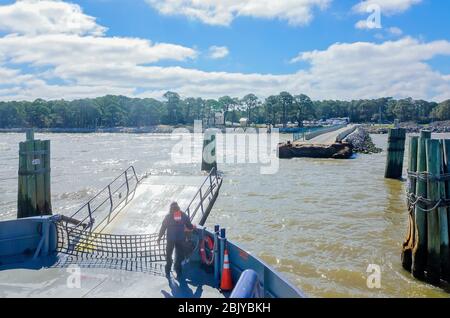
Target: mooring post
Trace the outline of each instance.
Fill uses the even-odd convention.
[[[34,130],[32,129],[27,129],[26,132],[26,140],[29,141],[33,141],[34,139]]]
[[[440,271],[441,267],[440,248],[440,233],[439,218],[440,208],[435,206],[433,209],[428,212],[427,219],[427,278],[430,282],[435,284],[439,283],[441,274]],[[438,202],[441,198],[440,193],[441,183],[438,178],[440,177],[442,165],[442,154],[439,140],[430,140],[432,139],[426,141],[427,170],[428,174],[427,197],[431,202]]]
[[[441,262],[442,266],[441,270],[442,278],[448,282],[450,281],[450,252],[449,243],[450,239],[449,235],[450,229],[450,207],[444,208],[446,209],[441,209],[439,213],[440,217],[441,247]],[[443,168],[444,174],[450,175],[450,140],[443,140],[441,141],[443,152]],[[444,189],[442,197],[449,201],[450,197],[450,181],[447,180],[444,184]]]
[[[388,140],[387,159],[385,173],[385,178],[394,179],[399,179],[402,177],[405,146],[406,130],[401,128],[395,128],[389,130]]]
[[[209,130],[207,130],[204,135],[203,147],[202,152],[202,163],[201,170],[203,171],[210,172],[213,168],[217,169],[216,148],[216,137],[215,133]]]
[[[408,206],[409,211],[408,220],[408,229],[407,233],[406,238],[403,244],[402,257],[402,265],[405,270],[411,271],[412,261],[412,252],[414,245],[415,232],[414,206]],[[417,173],[417,161],[418,143],[419,137],[410,137],[409,149],[408,172],[411,173]],[[416,179],[413,177],[408,175],[408,194],[416,194]]]
[[[43,157],[44,179],[44,199],[43,214],[52,214],[51,193],[51,153],[50,140],[44,140],[42,142],[44,154]]]
[[[414,241],[412,273],[415,278],[422,279],[424,278],[424,274],[427,254],[427,216],[421,204],[417,203],[414,208],[415,226],[416,231]],[[427,172],[426,147],[426,140],[431,139],[431,132],[427,131],[422,131],[418,142],[417,165],[417,174]],[[427,198],[427,182],[418,177],[416,180],[416,197]]]
[[[31,129],[26,131],[26,141],[19,144],[19,159],[18,182],[18,192],[17,217],[22,218],[43,215],[51,215],[50,172],[50,141],[34,140],[34,133]]]

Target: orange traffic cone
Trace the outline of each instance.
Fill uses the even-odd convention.
[[[232,278],[230,266],[228,251],[229,250],[225,249],[224,254],[224,259],[222,275],[220,289],[223,291],[231,291],[233,288]]]

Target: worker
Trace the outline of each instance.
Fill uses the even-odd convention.
[[[166,259],[167,263],[165,269],[166,276],[169,278],[173,262],[172,255],[175,248],[175,261],[174,268],[178,278],[182,276],[182,266],[181,264],[185,256],[185,250],[184,252],[186,237],[185,230],[192,231],[194,228],[188,216],[183,212],[181,210],[177,202],[173,202],[170,207],[169,214],[166,215],[162,223],[158,238],[158,246],[162,238],[167,230]]]

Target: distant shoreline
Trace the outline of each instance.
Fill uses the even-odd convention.
[[[118,133],[141,134],[147,134],[151,133],[158,134],[169,134],[178,129],[184,129],[190,132],[194,132],[194,127],[189,125],[183,126],[157,125],[158,126],[138,127],[124,127],[102,128],[32,128],[37,133],[75,133],[79,134],[102,133]],[[424,125],[412,122],[400,123],[399,127],[407,129],[407,133],[417,133],[424,129],[430,130],[434,133],[450,133],[450,121],[442,121]],[[386,124],[382,125],[376,124],[362,124],[366,131],[370,134],[387,134],[390,127],[393,128],[393,124]],[[25,133],[28,128],[0,128],[0,133]],[[226,128],[220,128],[224,132]],[[291,132],[281,132],[279,133],[293,133]]]
[[[406,129],[407,133],[420,133],[421,130],[429,130],[433,133],[450,133],[450,121],[438,121],[440,122],[435,122],[428,124],[420,124],[411,122],[401,123],[399,125],[400,128]],[[363,126],[369,134],[387,134],[389,129],[389,128],[393,128],[393,125],[371,125],[367,124]]]
[[[176,129],[186,129],[192,131],[194,127],[185,126],[181,127],[169,126],[153,126],[149,127],[125,127],[103,128],[33,128],[35,133],[77,133],[81,134],[100,133],[128,133],[132,134],[149,133],[158,133],[162,134],[167,133],[172,133]],[[30,128],[0,128],[0,133],[24,133]]]

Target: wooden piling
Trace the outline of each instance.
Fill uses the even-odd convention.
[[[36,194],[36,211],[37,215],[43,215],[45,202],[45,191],[44,170],[43,154],[42,156],[43,150],[43,146],[41,140],[35,140],[35,150],[33,162],[34,169],[36,186],[35,190]]]
[[[43,159],[45,172],[44,175],[44,209],[43,213],[46,214],[52,214],[51,193],[51,159],[50,144],[50,140],[46,140],[42,141],[45,154]]]
[[[411,271],[412,263],[412,251],[414,247],[415,230],[414,211],[414,206],[409,206],[408,224],[408,228],[406,238],[403,244],[402,257],[402,265],[406,270]],[[417,159],[418,145],[419,137],[410,137],[409,150],[408,171],[413,173],[417,173]],[[408,193],[416,193],[416,179],[409,179],[408,189]]]
[[[441,252],[442,274],[443,279],[450,283],[450,252],[449,243],[450,239],[449,235],[450,227],[450,207],[446,207],[448,208],[440,211],[440,217],[441,239]],[[443,156],[443,170],[444,174],[450,174],[450,140],[442,140]],[[444,196],[448,201],[450,198],[450,181],[446,181],[445,184]]]
[[[213,168],[217,169],[216,146],[216,136],[214,133],[206,131],[204,135],[203,147],[202,154],[202,163],[201,170],[203,171],[210,172]]]
[[[394,179],[399,179],[402,177],[405,146],[406,130],[401,128],[389,129],[388,142],[387,159],[385,173],[385,178]]]
[[[27,152],[27,143],[19,143],[19,161],[18,192],[18,196],[17,200],[18,204],[17,211],[17,217],[20,218],[27,217],[28,215],[33,213],[33,206],[32,199],[28,193],[28,188],[29,190],[28,183],[29,179],[26,174],[27,168],[27,156],[23,154]]]
[[[436,207],[429,211],[428,210],[427,219],[427,268],[427,280],[435,285],[440,282],[441,272],[440,243],[440,233],[439,216],[441,208]],[[436,178],[440,177],[442,164],[442,154],[439,140],[430,140],[426,140],[426,153],[428,178],[427,187],[427,199],[433,202],[438,202],[441,197],[441,183]]]
[[[408,199],[410,209],[408,235],[403,245],[402,258],[402,264],[404,268],[409,270],[410,262],[410,247],[413,246],[412,253],[412,263],[411,270],[414,277],[421,279],[425,279],[432,284],[439,285],[442,279],[450,283],[450,252],[449,248],[450,208],[450,140],[432,140],[430,131],[422,131],[420,138],[412,137],[410,142]],[[414,209],[414,218],[410,215]],[[414,173],[415,165],[417,169]]]
[[[19,143],[18,199],[17,208],[17,217],[20,218],[51,214],[50,171],[50,141],[34,140],[34,134],[32,130],[28,130],[26,134],[27,141]]]
[[[414,214],[415,228],[415,232],[412,265],[412,273],[415,278],[424,279],[425,266],[427,257],[427,217],[426,213],[420,204],[416,204]],[[431,139],[431,133],[427,131],[422,131],[418,141],[417,164],[417,173],[427,172],[426,147],[426,140]],[[416,181],[416,191],[415,195],[418,197],[427,197],[427,182],[417,178]]]
[[[27,129],[26,132],[26,139],[27,141],[31,141],[34,140],[34,130],[32,129]]]

